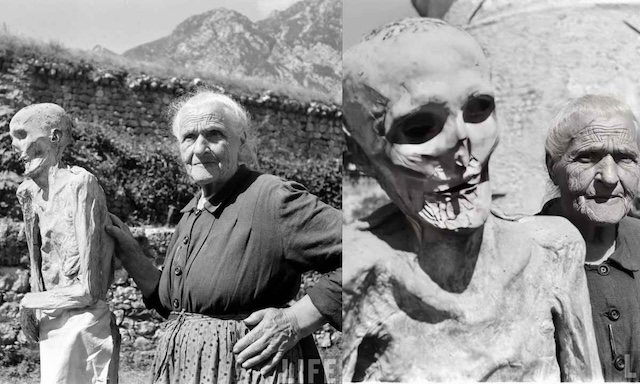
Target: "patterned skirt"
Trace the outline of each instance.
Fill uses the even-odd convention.
[[[236,342],[250,331],[239,318],[215,318],[203,315],[186,313],[173,314],[165,325],[164,333],[157,347],[152,370],[154,384],[202,384],[211,383],[226,384],[245,383],[249,384],[276,383],[294,384],[299,383],[325,383],[324,373],[318,353],[311,336],[302,340],[295,347],[288,351],[277,367],[265,376],[261,375],[259,369],[245,369],[235,360],[236,355],[231,351]]]

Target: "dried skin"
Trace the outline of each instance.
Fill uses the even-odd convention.
[[[20,322],[22,330],[27,339],[32,342],[39,342],[39,322],[36,317],[35,310],[30,308],[22,308],[20,311]]]

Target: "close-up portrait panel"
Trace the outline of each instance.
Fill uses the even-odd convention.
[[[638,270],[640,263],[636,196],[640,179],[638,76],[634,66],[640,46],[640,1],[551,1],[461,0],[399,2],[344,0],[343,106],[345,139],[343,194],[343,380],[347,382],[372,381],[635,381],[640,368]]]

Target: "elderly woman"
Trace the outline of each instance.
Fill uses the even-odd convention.
[[[624,381],[631,378],[638,378],[637,373],[640,366],[640,250],[640,220],[626,216],[631,207],[640,177],[638,130],[637,120],[627,106],[610,96],[587,95],[566,102],[558,111],[546,140],[546,163],[550,177],[560,197],[547,201],[540,214],[563,216],[572,222],[581,232],[587,247],[585,266],[591,301],[593,320],[604,378],[608,381]]]
[[[311,333],[328,321],[335,327],[341,328],[341,213],[321,202],[298,184],[251,170],[244,165],[254,158],[249,116],[240,105],[227,96],[208,91],[202,91],[177,102],[174,108],[173,132],[179,143],[180,154],[189,175],[200,187],[201,193],[182,209],[183,215],[172,237],[162,271],[154,268],[124,224],[112,215],[113,225],[106,229],[117,241],[118,256],[144,295],[146,304],[170,319],[157,349],[153,370],[153,383],[203,383],[324,382],[323,370]],[[302,272],[315,270],[326,274],[302,299],[288,306],[298,291]]]

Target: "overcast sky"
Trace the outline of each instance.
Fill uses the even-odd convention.
[[[38,38],[46,41],[55,40],[70,48],[90,49],[99,44],[117,53],[121,53],[135,46],[152,41],[169,34],[181,22],[190,16],[221,7],[236,10],[255,21],[265,18],[273,11],[285,9],[297,0],[0,0],[0,27],[14,34]]]

